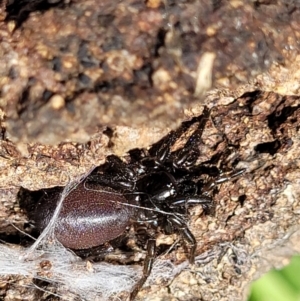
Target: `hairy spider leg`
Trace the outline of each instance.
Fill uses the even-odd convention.
[[[100,172],[89,175],[86,182],[95,182],[99,184],[106,185],[112,188],[116,189],[120,189],[128,191],[134,191],[136,183],[136,179],[134,171],[124,162],[121,159],[114,155],[107,156],[107,160],[104,166],[104,172],[100,174]]]
[[[128,164],[123,161],[118,157],[114,155],[110,155],[109,157],[108,155],[108,161],[110,170],[118,171],[122,170],[122,174],[118,173],[115,178],[120,184],[127,183],[130,179],[130,181],[135,182],[136,181],[136,177],[135,172]]]
[[[192,125],[200,120],[201,125],[199,125],[200,128],[205,126],[206,121],[202,122],[202,119],[207,119],[209,115],[209,109],[206,107],[204,107],[203,113],[200,117],[195,117],[188,121],[182,122],[182,123],[179,128],[175,130],[170,132],[169,134],[159,141],[152,146],[148,151],[150,155],[154,158],[157,165],[162,165],[169,157],[171,152],[171,148],[174,144],[191,126]]]
[[[204,107],[202,116],[195,117],[190,121],[192,124],[198,122],[197,128],[192,134],[182,148],[172,154],[175,156],[173,166],[178,169],[183,168],[187,168],[193,166],[200,154],[199,147],[199,143],[201,139],[205,126],[209,118],[210,110],[206,107]]]
[[[144,263],[143,271],[143,275],[142,277],[136,285],[130,295],[130,300],[134,300],[137,294],[142,287],[149,276],[151,272],[155,258],[156,254],[156,240],[154,239],[149,239],[147,243],[147,252],[146,257]]]
[[[197,246],[197,243],[195,238],[191,231],[190,231],[188,227],[184,227],[186,228],[182,228],[180,232],[182,237],[190,246],[189,262],[190,264],[194,264],[195,260],[195,254]]]
[[[159,165],[163,164],[168,158],[170,154],[170,150],[172,146],[181,135],[188,129],[190,125],[186,122],[185,122],[176,130],[171,132],[161,140],[153,145],[149,150],[149,154],[154,158],[155,158],[155,162],[158,166]]]
[[[97,174],[91,175],[86,179],[86,183],[96,183],[103,186],[107,186],[114,189],[119,189],[127,191],[131,191],[134,190],[135,184],[134,182],[127,181],[119,181],[113,176],[106,174],[99,174],[101,173]]]
[[[225,182],[233,180],[243,174],[246,170],[247,169],[241,169],[237,170],[234,170],[224,174],[222,172],[215,180],[211,180],[203,187],[203,191],[204,195],[208,195],[210,191],[212,191],[216,186]]]
[[[213,202],[212,198],[206,195],[190,195],[186,196],[177,196],[171,199],[171,201],[169,203],[169,207],[173,209],[174,208],[179,207],[183,207],[186,209],[187,209],[192,206],[201,205],[202,205],[203,208],[205,212],[206,210],[207,212],[208,208],[212,207],[213,203]]]
[[[170,217],[168,221],[171,223],[171,226],[179,230],[180,234],[182,238],[190,247],[189,256],[188,256],[190,264],[193,264],[195,259],[195,255],[197,244],[196,240],[194,236],[188,227],[183,219],[176,215],[174,215]]]

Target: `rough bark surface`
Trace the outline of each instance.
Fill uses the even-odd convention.
[[[65,184],[76,177],[103,163],[107,154],[125,155],[130,148],[149,146],[184,120],[200,114],[204,104],[212,108],[211,117],[204,132],[200,160],[206,160],[218,154],[229,167],[245,168],[247,172],[235,181],[222,184],[215,198],[216,210],[214,215],[198,217],[197,211],[191,213],[190,226],[198,241],[196,266],[185,269],[173,279],[163,280],[154,278],[137,296],[142,300],[245,300],[250,282],[272,267],[283,267],[294,253],[300,253],[299,199],[300,159],[300,146],[299,45],[300,9],[297,1],[289,1],[285,4],[274,1],[184,1],[176,3],[171,1],[30,1],[21,1],[18,8],[4,2],[1,7],[0,42],[0,96],[2,139],[0,143],[1,188],[0,193],[0,239],[13,243],[18,232],[12,224],[25,231],[28,219],[17,203],[16,196],[20,186],[34,190]],[[54,291],[64,299],[77,299],[66,287],[55,284],[46,286],[48,292],[40,293],[31,285],[31,277],[5,276],[0,280],[0,295],[5,300],[46,300]],[[161,258],[179,264],[185,259],[184,250],[180,248]],[[210,87],[219,88],[206,93]],[[60,299],[52,295],[52,300]]]

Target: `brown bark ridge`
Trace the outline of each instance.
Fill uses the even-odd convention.
[[[0,237],[5,243],[1,244],[0,265],[12,273],[0,277],[0,295],[3,300],[94,300],[104,298],[96,291],[78,290],[54,273],[55,256],[46,259],[38,252],[32,267],[20,259],[25,249],[21,244],[19,230],[27,231],[28,219],[19,206],[16,196],[21,186],[34,190],[65,184],[104,162],[106,156],[112,153],[123,156],[133,147],[148,147],[184,120],[200,115],[204,104],[213,109],[199,146],[201,153],[199,161],[217,157],[229,168],[245,168],[246,172],[236,180],[222,184],[214,198],[216,205],[214,215],[201,216],[196,209],[190,212],[190,227],[198,242],[196,263],[193,267],[185,264],[185,249],[178,248],[160,256],[148,282],[138,296],[139,300],[245,300],[250,282],[269,269],[287,264],[292,255],[300,252],[299,206],[299,126],[300,122],[299,69],[299,5],[292,1],[285,5],[269,1],[177,1],[83,1],[31,1],[20,1],[19,7],[12,7],[15,1],[2,2],[0,30],[0,87],[1,123],[2,135],[0,143],[1,186],[0,193]],[[89,262],[73,263],[65,267],[79,277],[97,270],[97,266]],[[109,298],[126,299],[127,293]],[[211,86],[217,89],[208,91]]]

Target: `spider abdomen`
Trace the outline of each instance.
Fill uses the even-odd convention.
[[[134,209],[128,205],[127,199],[123,196],[113,191],[105,189],[98,186],[96,188],[90,187],[87,189],[84,184],[80,184],[75,188],[64,199],[60,213],[56,221],[54,231],[55,236],[65,247],[73,249],[87,249],[92,247],[101,245],[116,238],[125,232],[134,214]],[[61,189],[56,189],[44,195],[40,200],[35,211],[35,218],[36,224],[39,230],[43,230],[48,224],[54,212],[61,194]]]

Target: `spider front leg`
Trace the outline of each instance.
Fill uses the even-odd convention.
[[[192,149],[196,151],[196,145],[198,141],[201,136],[210,112],[210,110],[206,107],[204,107],[202,116],[195,117],[188,121],[183,122],[179,128],[175,131],[171,131],[168,135],[158,142],[153,145],[149,150],[150,156],[155,160],[155,164],[158,166],[164,165],[165,162],[172,156],[171,152],[171,148],[180,137],[194,124],[198,122],[199,124],[197,129],[192,135],[186,143],[184,147],[180,149],[177,155],[178,156],[176,165],[180,166],[187,162],[191,155]]]
[[[196,240],[194,236],[187,226],[185,224],[185,227],[181,229],[181,235],[186,242],[190,245],[190,252],[188,257],[189,259],[190,264],[194,264],[195,260],[195,254],[197,246],[197,244]]]
[[[147,243],[147,254],[144,262],[143,275],[142,277],[136,285],[130,295],[130,301],[134,300],[139,291],[142,287],[146,281],[150,274],[152,269],[155,258],[156,252],[156,240],[154,239],[149,239]]]
[[[212,198],[206,195],[188,195],[184,196],[177,196],[173,198],[172,199],[169,203],[169,207],[173,209],[180,208],[184,208],[186,211],[190,206],[202,205],[203,209],[206,214],[209,213],[214,204]]]
[[[174,168],[178,169],[183,168],[189,168],[195,164],[200,154],[199,149],[199,143],[201,139],[205,126],[209,118],[210,110],[206,107],[204,107],[203,112],[201,116],[195,117],[190,121],[191,124],[198,123],[197,129],[194,131],[187,141],[184,146],[173,154],[174,158],[173,163]]]
[[[170,155],[172,145],[173,146],[177,139],[179,139],[182,134],[190,127],[192,123],[191,121],[186,121],[188,122],[183,122],[180,127],[176,130],[171,132],[166,136],[162,139],[153,145],[152,146],[148,151],[151,157],[155,160],[155,164],[159,166],[163,164],[169,157]]]
[[[168,221],[169,221],[171,227],[177,229],[179,232],[182,238],[190,247],[190,249],[188,257],[190,264],[194,264],[195,258],[195,254],[197,246],[197,243],[195,238],[191,231],[190,231],[188,227],[183,219],[176,215],[172,215],[174,216],[169,217]]]
[[[226,182],[233,180],[243,174],[246,170],[244,169],[240,169],[238,170],[234,170],[228,173],[222,173],[215,179],[210,180],[203,188],[202,192],[203,190],[204,195],[206,195],[211,191],[218,185],[223,183]]]
[[[107,157],[106,163],[102,166],[93,171],[87,178],[87,183],[92,182],[97,184],[102,185],[108,186],[114,189],[120,189],[128,191],[133,191],[135,187],[136,182],[136,178],[134,170],[130,168],[130,166],[121,160],[121,159],[114,155],[112,155]]]

